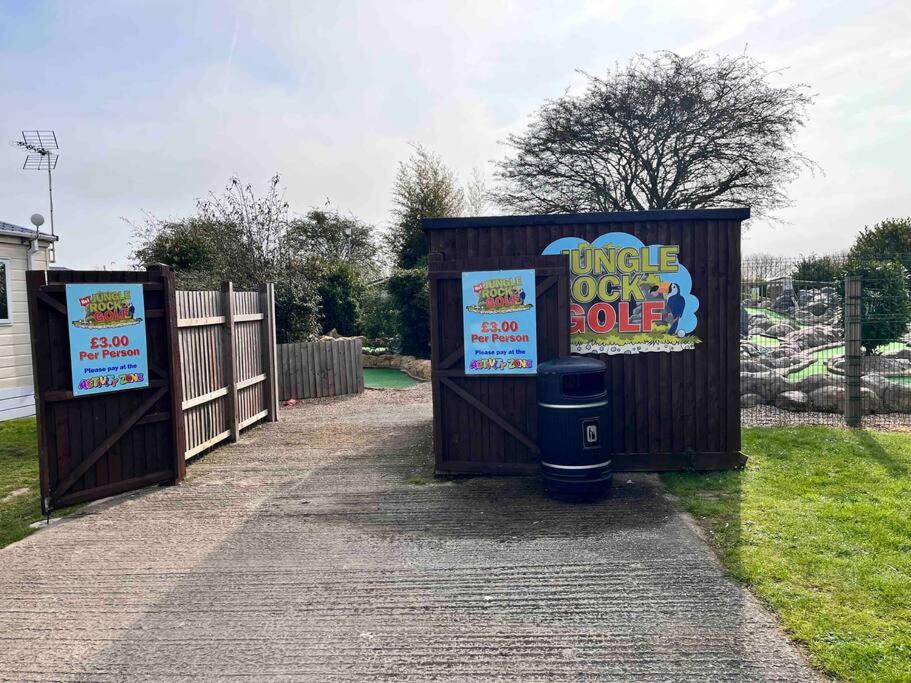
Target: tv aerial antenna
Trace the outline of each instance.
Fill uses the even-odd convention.
[[[26,151],[27,155],[23,165],[23,170],[46,170],[48,175],[48,181],[50,228],[51,235],[55,237],[52,180],[52,172],[56,167],[59,157],[58,153],[59,147],[55,132],[51,130],[22,130],[22,141],[17,140],[12,143]],[[56,262],[55,244],[52,240],[49,246],[50,262]]]

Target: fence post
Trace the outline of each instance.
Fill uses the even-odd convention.
[[[266,406],[268,410],[268,421],[273,422],[278,421],[278,381],[276,351],[276,336],[274,298],[274,283],[267,283],[260,286],[260,306],[263,316],[261,329],[262,347],[262,363],[263,371],[266,376]]]
[[[178,316],[176,298],[176,281],[173,269],[165,265],[156,265],[148,268],[148,272],[159,278],[162,286],[163,314],[167,340],[169,395],[172,437],[175,459],[175,475],[172,483],[176,484],[184,479],[186,467],[186,438],[184,416],[182,405],[184,396],[181,358],[178,331]]]
[[[852,427],[857,427],[861,426],[863,411],[861,392],[862,357],[861,340],[861,276],[845,276],[845,287],[844,317],[845,325],[845,398],[844,415],[847,426]]]
[[[223,366],[224,378],[227,390],[226,401],[226,416],[227,426],[230,432],[230,441],[235,442],[239,439],[239,433],[237,409],[237,386],[234,367],[235,352],[234,331],[235,325],[234,321],[233,292],[233,282],[224,280],[221,287],[222,299],[222,308],[225,320],[223,328]]]

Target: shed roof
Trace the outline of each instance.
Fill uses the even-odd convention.
[[[436,218],[421,219],[423,230],[482,227],[507,227],[514,226],[616,223],[721,220],[747,220],[750,216],[750,209],[746,206],[732,208],[700,209],[625,211],[620,212],[523,215],[514,215],[482,217]]]
[[[33,228],[27,228],[2,221],[0,221],[0,235],[12,236],[33,239],[36,235],[36,230]],[[59,238],[47,233],[37,232],[37,239],[44,241],[55,241]]]

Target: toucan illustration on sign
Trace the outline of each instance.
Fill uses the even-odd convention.
[[[701,341],[695,333],[699,300],[692,292],[692,279],[688,270],[679,260],[680,245],[645,244],[632,234],[616,232],[601,235],[590,243],[582,238],[568,237],[555,240],[544,249],[543,254],[567,254],[570,259],[571,299],[571,347],[575,353],[622,354],[692,350]]]

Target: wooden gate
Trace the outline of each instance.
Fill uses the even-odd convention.
[[[184,477],[185,438],[181,408],[181,368],[177,340],[177,319],[174,272],[165,266],[142,271],[113,272],[101,271],[30,271],[27,275],[28,297],[35,391],[42,502],[43,511],[100,498],[157,483],[176,483]],[[149,387],[77,398],[73,396],[65,288],[66,283],[142,283],[145,302],[149,380]]]
[[[536,269],[538,360],[542,362],[569,353],[568,264],[563,256],[511,256],[442,261],[432,256],[429,269],[430,285],[434,448],[437,473],[489,473],[512,474],[536,472],[538,468],[537,427],[537,411],[528,407],[537,405],[535,376],[505,376],[487,377],[467,376],[464,371],[464,352],[462,306],[452,304],[462,300],[461,273],[468,271],[507,269]]]

